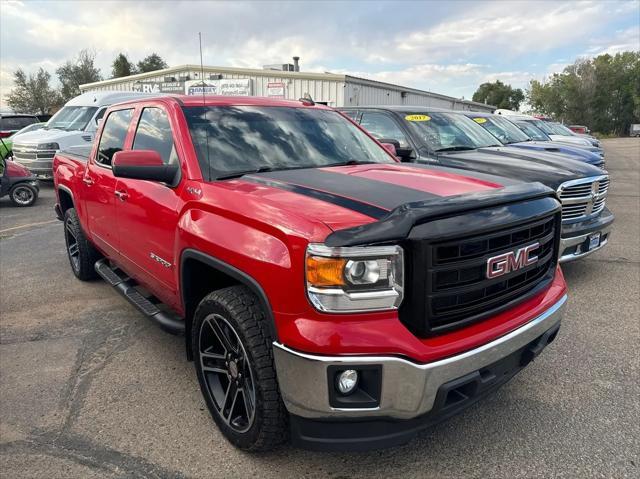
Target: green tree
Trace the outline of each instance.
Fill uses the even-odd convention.
[[[94,82],[102,80],[99,68],[95,67],[95,52],[84,49],[79,52],[78,57],[74,60],[68,61],[56,70],[59,80],[61,84],[60,93],[65,102],[74,97],[80,94],[80,85]]]
[[[505,109],[518,110],[524,98],[524,92],[520,89],[515,89],[499,80],[495,82],[489,82],[481,84],[473,95],[472,100],[478,102],[497,106],[499,108]]]
[[[24,113],[45,115],[50,114],[63,103],[59,93],[50,86],[51,75],[41,67],[35,74],[31,74],[27,75],[21,68],[14,72],[14,87],[11,92],[7,95],[7,103],[14,111]]]
[[[627,132],[630,124],[640,122],[640,52],[623,52],[613,56],[608,54],[598,56],[592,59],[580,59],[565,68],[563,72],[554,74],[544,82],[531,80],[527,93],[527,100],[534,110],[552,116],[558,120],[568,123],[584,124],[599,132],[623,134]]]
[[[137,63],[137,66],[140,73],[150,72],[162,69],[168,68],[168,65],[157,53],[153,53]]]
[[[134,63],[130,62],[127,56],[123,53],[119,53],[112,63],[112,77],[114,78],[125,77],[137,73],[136,67]]]

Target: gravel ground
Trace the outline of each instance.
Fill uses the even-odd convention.
[[[608,205],[618,217],[610,244],[600,252],[563,268],[570,287],[570,300],[560,336],[539,359],[499,391],[457,417],[425,433],[405,447],[367,453],[314,453],[285,447],[268,454],[250,455],[232,448],[217,431],[204,406],[191,363],[185,361],[182,340],[159,331],[103,282],[81,283],[73,277],[65,255],[62,226],[53,216],[53,190],[46,184],[35,208],[13,208],[6,197],[0,201],[0,476],[9,478],[216,477],[323,477],[340,478],[363,477],[638,477],[640,456],[639,306],[640,296],[640,140],[627,138],[604,141],[612,184]]]

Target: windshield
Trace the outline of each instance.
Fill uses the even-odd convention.
[[[577,136],[574,132],[562,124],[553,122],[554,123],[549,123],[551,128],[558,133],[555,134],[566,136]]]
[[[72,130],[84,130],[84,129],[94,115],[98,108],[96,107],[72,106],[65,106],[54,115],[46,124],[45,129],[59,129],[71,131]]]
[[[274,107],[234,106],[230,107],[184,107],[184,111],[204,178],[210,181],[261,170],[266,171],[286,169],[319,167],[343,164],[370,163],[395,163],[388,153],[358,128],[336,111],[301,108]]]
[[[554,131],[551,127],[550,123],[541,120],[535,119],[531,119],[533,120],[523,120],[528,123],[532,124],[536,127],[541,130],[545,133],[549,135],[553,135],[558,134],[554,132]]]
[[[515,124],[522,130],[532,139],[538,141],[550,141],[550,138],[541,130],[531,123],[526,121],[516,121]]]
[[[504,144],[516,143],[529,141],[531,139],[511,122],[499,116],[492,116],[490,117],[472,117],[472,119]]]
[[[493,136],[472,120],[461,114],[441,112],[429,112],[428,114],[420,113],[404,114],[404,120],[431,151],[445,151],[468,150],[501,145]]]

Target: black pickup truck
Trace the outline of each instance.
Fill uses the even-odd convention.
[[[608,175],[599,168],[552,153],[525,150],[500,144],[498,140],[476,123],[459,112],[416,106],[379,106],[341,108],[342,113],[366,129],[370,134],[383,143],[394,144],[397,156],[403,161],[428,164],[435,168],[445,169],[451,168],[474,171],[478,174],[490,174],[527,182],[540,182],[556,190],[562,205],[562,233],[560,261],[565,262],[583,257],[605,246],[608,241],[614,217],[605,204],[610,180]]]

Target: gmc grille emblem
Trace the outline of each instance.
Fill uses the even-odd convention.
[[[520,269],[538,262],[538,256],[532,254],[539,246],[538,242],[532,244],[507,253],[492,257],[487,260],[487,265],[486,276],[490,279],[498,277]]]

